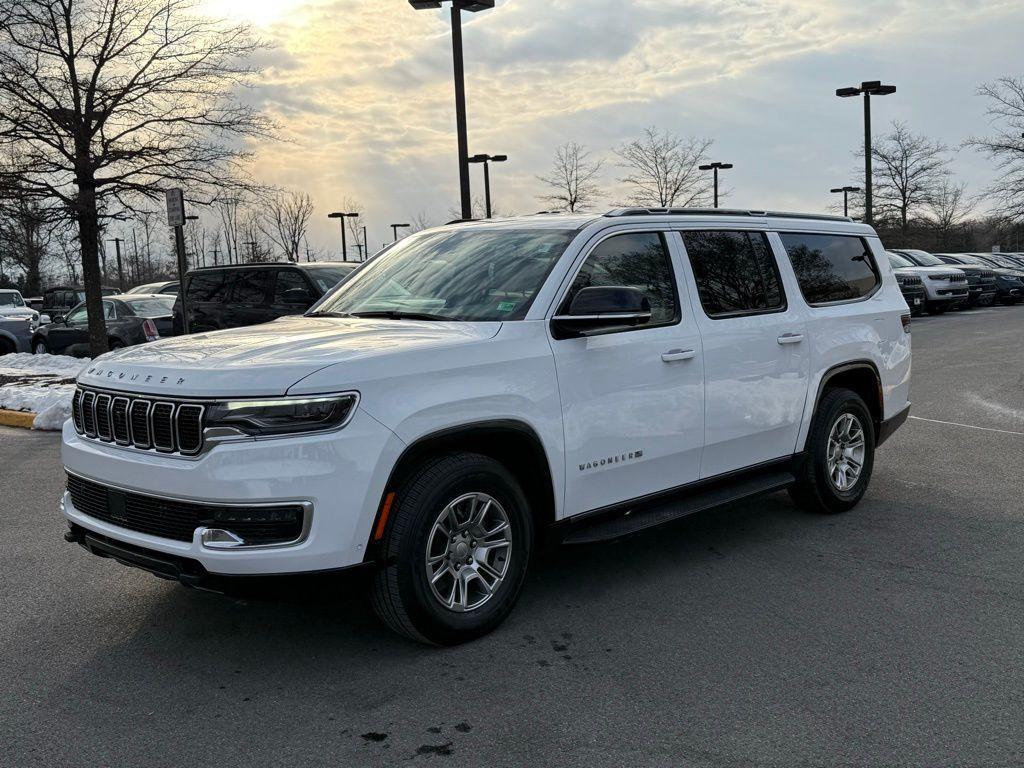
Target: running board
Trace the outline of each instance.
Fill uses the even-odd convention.
[[[698,486],[689,491],[684,490],[671,499],[655,502],[641,502],[631,507],[625,505],[619,513],[600,514],[600,519],[593,522],[586,520],[573,521],[562,543],[571,544],[588,544],[616,539],[696,513],[746,499],[782,490],[794,484],[796,479],[790,471],[777,470],[759,473],[742,479],[725,480],[706,487]]]

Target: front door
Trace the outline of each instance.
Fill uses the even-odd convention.
[[[573,515],[688,483],[698,478],[704,423],[701,341],[687,301],[676,286],[677,263],[673,261],[663,232],[629,232],[608,236],[592,248],[555,311],[565,311],[577,291],[589,286],[630,286],[643,290],[650,302],[653,316],[648,324],[579,338],[551,340],[562,407],[566,456],[565,515]]]
[[[686,250],[688,266],[687,281],[704,344],[706,429],[700,476],[704,479],[793,454],[808,387],[810,345],[806,339],[806,319],[798,302],[789,302],[777,262],[764,232],[736,230],[685,230],[679,234]]]

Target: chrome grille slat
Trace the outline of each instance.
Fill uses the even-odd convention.
[[[96,418],[96,433],[100,440],[107,442],[112,441],[110,405],[112,399],[109,395],[101,393],[96,396],[94,406]]]
[[[205,405],[195,402],[173,402],[143,395],[123,394],[77,386],[72,401],[72,415],[76,432],[84,437],[142,450],[185,456],[194,456],[202,453]]]

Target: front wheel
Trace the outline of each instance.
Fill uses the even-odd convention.
[[[829,513],[843,512],[853,508],[864,495],[873,469],[875,438],[872,418],[863,400],[853,391],[841,388],[828,391],[819,404],[808,439],[808,453],[803,466],[797,474],[797,482],[789,494],[798,505],[810,511]]]
[[[34,354],[39,355],[49,354],[49,350],[47,344],[42,339],[37,339],[33,344],[33,350]]]
[[[532,551],[533,527],[527,500],[514,476],[502,464],[488,457],[469,453],[450,453],[425,461],[396,487],[382,544],[385,565],[374,575],[373,604],[378,617],[395,631],[417,641],[450,646],[472,640],[494,629],[510,613],[521,591]]]

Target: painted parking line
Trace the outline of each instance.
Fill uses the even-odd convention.
[[[972,429],[1000,433],[1024,436],[1024,432],[985,427],[946,421],[931,419],[915,416],[908,417],[913,420]]]

